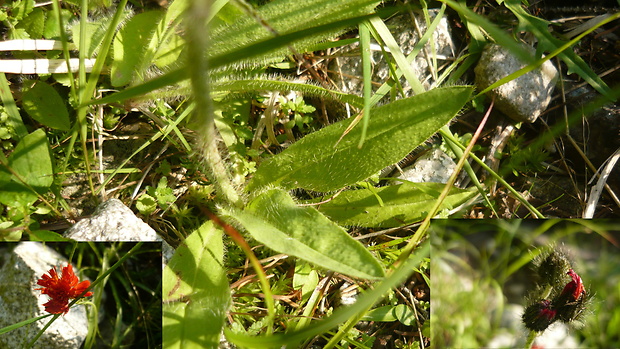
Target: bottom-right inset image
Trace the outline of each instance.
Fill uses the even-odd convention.
[[[431,348],[620,348],[620,243],[620,220],[434,220],[431,226]]]

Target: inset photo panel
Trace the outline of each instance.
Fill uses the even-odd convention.
[[[140,242],[45,242],[26,241],[17,243],[0,243],[0,348],[161,348],[162,299],[161,294],[162,259],[161,242],[150,243]]]
[[[616,220],[433,220],[431,227],[431,348],[620,348],[620,277],[620,221]]]

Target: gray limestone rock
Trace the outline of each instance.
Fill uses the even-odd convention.
[[[99,205],[91,217],[80,221],[68,230],[64,236],[78,241],[161,241],[161,239],[151,227],[145,223],[139,218],[126,206],[119,199],[111,199]]]
[[[431,72],[430,66],[437,62],[438,71],[443,64],[454,57],[454,47],[449,28],[447,17],[443,16],[440,21],[432,37],[412,62],[411,66],[426,90],[432,85],[435,77]],[[341,57],[335,60],[335,65],[329,69],[335,72],[339,72],[343,74],[335,74],[333,78],[337,86],[342,88],[346,92],[362,95],[363,86],[361,57],[359,51],[359,44],[351,44],[347,57]],[[422,35],[426,32],[427,28],[423,14],[416,11],[413,19],[409,14],[395,17],[387,21],[386,25],[404,54],[409,56]],[[380,84],[384,83],[389,78],[389,68],[380,47],[376,43],[371,45],[371,55],[373,63],[372,82]],[[410,86],[403,77],[401,81],[404,92],[407,97],[413,94]],[[431,22],[436,17],[438,10],[429,10],[429,15]]]
[[[489,92],[490,96],[494,96],[497,108],[515,121],[531,123],[535,121],[542,112],[548,107],[555,84],[558,78],[558,72],[551,62],[547,60],[541,67],[496,88]],[[497,81],[526,66],[527,65],[502,46],[494,44],[489,44],[484,49],[479,62],[475,69],[476,77],[476,86],[481,91]],[[524,45],[524,49],[534,54],[534,49]]]
[[[446,154],[441,149],[436,148],[423,155],[411,166],[404,169],[402,174],[398,174],[397,178],[417,183],[431,182],[440,183],[446,183],[456,168],[455,162]]]
[[[41,295],[41,291],[35,290],[37,280],[54,266],[61,267],[67,266],[68,260],[44,244],[37,242],[20,242],[11,252],[7,253],[5,262],[0,268],[0,328],[15,324],[22,321],[46,314],[43,304],[49,300],[47,295]],[[66,349],[80,348],[88,332],[88,325],[86,313],[83,305],[74,306],[67,314],[58,317],[36,342],[33,348],[58,349]],[[47,324],[51,316],[30,324],[16,329],[0,336],[0,348],[22,348],[24,343],[29,341]]]

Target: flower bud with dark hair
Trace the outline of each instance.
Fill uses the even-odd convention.
[[[558,320],[567,323],[578,319],[585,309],[588,301],[588,298],[580,276],[571,269],[566,273],[573,279],[569,283],[565,285],[559,296],[554,299],[553,304],[554,308],[557,309],[557,314]]]
[[[547,284],[552,285],[563,282],[565,275],[565,271],[571,267],[567,257],[561,252],[553,250],[552,252],[543,259],[537,262],[537,267],[535,270],[540,280],[540,284]]]
[[[535,332],[541,332],[545,330],[555,321],[559,321],[573,325],[579,326],[589,300],[589,294],[587,294],[581,278],[572,268],[568,259],[564,253],[552,249],[547,255],[542,255],[534,261],[534,271],[538,277],[536,282],[531,283],[528,297],[529,301],[522,316],[522,320],[526,328]]]
[[[552,301],[544,299],[536,303],[532,304],[526,308],[522,318],[526,328],[530,330],[541,332],[548,328],[553,322],[557,320],[556,315],[557,311],[553,308]]]

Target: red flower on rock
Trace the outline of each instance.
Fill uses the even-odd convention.
[[[51,300],[44,304],[46,311],[53,314],[66,314],[69,310],[68,304],[70,299],[78,298],[90,285],[90,281],[84,281],[80,282],[74,273],[71,263],[62,268],[62,275],[59,277],[55,267],[48,271],[49,275],[45,274],[36,283],[44,288],[36,288],[36,290],[42,290],[42,294],[47,294]],[[94,294],[91,292],[87,292],[82,297],[88,297]]]

